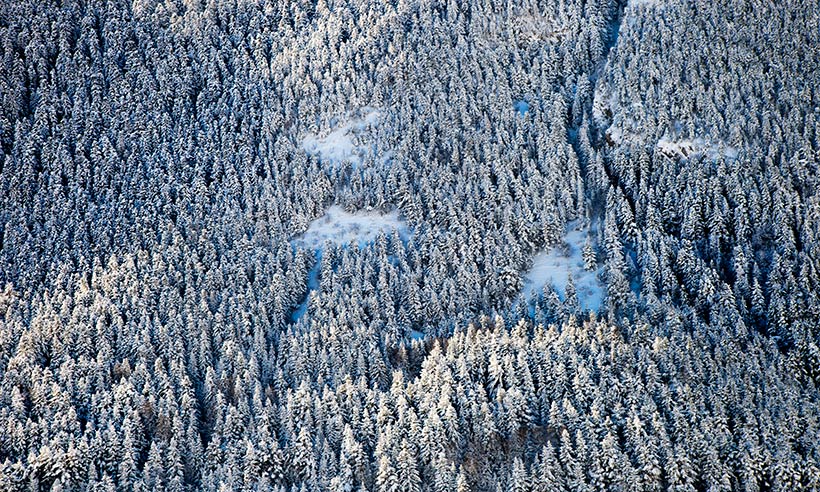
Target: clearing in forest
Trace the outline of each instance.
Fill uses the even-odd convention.
[[[604,288],[598,277],[598,270],[592,271],[585,270],[582,252],[587,234],[587,230],[572,230],[565,236],[563,244],[538,253],[533,257],[533,267],[524,275],[524,285],[522,292],[527,299],[534,292],[539,295],[545,285],[550,284],[556,291],[561,299],[565,301],[568,276],[572,275],[580,307],[585,311],[597,311],[601,307],[604,297]]]
[[[362,144],[369,130],[377,125],[382,114],[378,109],[367,108],[362,111],[362,117],[351,119],[337,126],[324,136],[309,134],[302,140],[302,148],[310,155],[316,156],[325,163],[337,165],[348,161],[354,167],[361,165],[367,152],[376,150],[371,146]],[[386,162],[390,157],[390,152],[385,152],[381,159]]]
[[[304,233],[291,241],[294,246],[311,249],[315,252],[317,261],[308,274],[308,292],[305,298],[291,315],[293,322],[298,321],[307,311],[308,300],[311,292],[319,289],[318,277],[323,248],[328,240],[343,247],[355,242],[360,247],[373,242],[382,231],[389,236],[395,229],[404,240],[409,236],[409,228],[396,211],[385,213],[374,211],[359,211],[352,213],[346,211],[338,205],[332,205],[324,215],[313,221]]]
[[[315,249],[321,249],[327,240],[340,245],[347,245],[355,241],[361,246],[374,241],[381,230],[389,235],[395,228],[403,238],[409,231],[407,224],[399,216],[397,211],[386,213],[375,211],[359,211],[352,213],[346,211],[338,205],[332,205],[324,215],[313,221],[305,232],[293,240],[293,245]]]

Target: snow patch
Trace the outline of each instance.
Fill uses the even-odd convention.
[[[624,139],[623,132],[620,128],[613,125],[606,131],[605,136],[609,142],[610,142],[614,145],[620,145]]]
[[[518,112],[519,116],[524,117],[529,110],[530,104],[525,100],[516,100],[513,105],[514,109]]]
[[[388,235],[395,229],[404,240],[409,236],[409,229],[406,223],[400,219],[398,212],[382,213],[374,211],[358,211],[354,213],[347,212],[338,205],[334,205],[329,208],[323,216],[313,221],[305,232],[292,240],[291,244],[295,247],[307,248],[313,250],[316,256],[316,262],[313,268],[309,271],[307,284],[308,292],[304,299],[291,314],[293,322],[298,321],[307,311],[309,299],[312,292],[319,289],[319,283],[318,278],[322,255],[322,250],[327,240],[345,247],[353,241],[361,247],[374,241],[382,230]]]
[[[354,213],[347,212],[338,205],[334,205],[329,208],[323,216],[313,221],[305,232],[291,242],[296,246],[305,247],[313,249],[320,249],[327,240],[340,245],[345,245],[355,241],[361,246],[374,241],[378,235],[383,230],[387,235],[396,229],[403,238],[409,235],[408,225],[399,217],[398,212],[381,213],[376,211],[358,211]]]
[[[533,267],[524,275],[524,284],[522,292],[527,299],[533,293],[540,294],[544,286],[548,284],[552,285],[561,298],[565,299],[568,277],[571,273],[575,285],[578,299],[581,308],[586,311],[598,311],[602,305],[604,297],[604,287],[598,278],[597,271],[591,271],[585,270],[582,254],[587,235],[587,229],[570,230],[565,237],[565,243],[561,246],[537,253],[533,259]]]
[[[343,124],[335,127],[332,131],[323,136],[312,134],[307,134],[302,141],[301,147],[310,155],[316,156],[323,161],[333,164],[338,164],[346,161],[356,166],[360,165],[366,153],[375,149],[361,144],[369,129],[377,125],[382,115],[381,111],[370,108],[366,108],[362,117],[349,120]],[[385,153],[382,159],[383,163],[390,159],[392,154]]]
[[[518,37],[529,42],[557,41],[570,33],[570,29],[557,23],[557,19],[552,16],[537,14],[523,14],[517,15],[510,19],[513,30]]]
[[[671,158],[686,159],[691,157],[703,155],[713,160],[724,157],[730,160],[736,159],[738,155],[737,149],[726,145],[721,142],[710,142],[702,138],[688,139],[673,141],[665,137],[657,142],[657,148],[663,153]]]

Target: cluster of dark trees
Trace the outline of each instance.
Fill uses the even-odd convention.
[[[820,68],[817,2],[647,0],[394,0],[13,0],[0,3],[0,443],[0,491],[492,491],[820,491],[820,169]],[[585,260],[591,270],[601,266],[608,297],[599,313],[583,312],[549,286],[531,299],[519,294],[534,253],[559,246],[569,224],[590,229]],[[371,244],[324,244],[320,256],[293,241],[333,203],[349,209],[398,210],[412,234],[382,233]],[[301,148],[305,134],[323,134],[363,108],[377,108],[381,116],[363,137],[362,163],[330,165]],[[693,153],[669,154],[660,142],[698,142]]]

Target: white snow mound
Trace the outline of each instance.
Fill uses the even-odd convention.
[[[336,244],[346,246],[355,241],[360,247],[373,242],[381,231],[391,234],[395,229],[403,239],[409,236],[408,226],[395,211],[386,214],[373,211],[360,211],[353,213],[348,212],[337,205],[329,207],[323,216],[313,221],[305,232],[291,241],[292,246],[313,249],[316,255],[316,263],[309,273],[307,282],[308,292],[303,301],[299,304],[291,315],[292,322],[296,322],[306,315],[310,293],[319,290],[319,283],[318,279],[323,247],[328,240]]]
[[[337,164],[347,161],[356,166],[360,165],[365,154],[368,150],[368,146],[361,144],[368,129],[378,124],[381,114],[379,110],[368,108],[362,117],[349,120],[345,123],[336,127],[326,135],[320,136],[313,134],[306,135],[302,142],[302,148],[310,155],[316,156],[326,163]],[[385,155],[383,159],[388,160],[391,156]]]
[[[551,284],[561,298],[565,301],[568,277],[571,273],[575,285],[578,299],[581,308],[586,311],[598,311],[603,303],[604,295],[604,287],[597,277],[597,271],[588,271],[584,269],[582,253],[587,234],[586,229],[570,231],[565,237],[565,247],[555,247],[547,251],[543,251],[536,254],[533,259],[533,267],[524,275],[524,285],[522,292],[528,298],[532,293],[539,294],[545,285]]]
[[[339,206],[335,205],[329,208],[323,216],[313,221],[305,232],[293,240],[293,245],[315,249],[320,249],[327,240],[340,245],[346,245],[354,241],[361,246],[375,240],[381,230],[388,234],[396,229],[403,238],[408,234],[408,225],[399,217],[398,212],[394,211],[386,214],[374,211],[358,211],[354,213],[347,212]]]
[[[717,143],[710,142],[702,138],[689,139],[673,141],[667,138],[663,138],[656,143],[659,150],[666,155],[672,158],[679,158],[686,159],[694,156],[703,155],[711,159],[715,160],[722,156],[730,160],[736,159],[738,155],[737,149],[726,145],[721,142]]]

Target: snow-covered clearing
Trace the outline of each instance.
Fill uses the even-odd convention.
[[[294,245],[314,249],[321,249],[327,240],[340,245],[346,245],[354,241],[362,246],[375,240],[381,230],[390,235],[395,228],[403,238],[407,236],[409,230],[407,224],[399,216],[398,212],[381,213],[376,211],[358,211],[354,213],[347,212],[339,206],[335,205],[329,208],[323,216],[313,221],[305,232],[292,241]]]
[[[379,123],[382,113],[378,110],[370,108],[364,108],[361,117],[351,119],[340,125],[335,126],[335,128],[324,136],[312,134],[306,135],[302,142],[302,147],[308,154],[316,156],[324,162],[332,164],[339,164],[346,161],[356,166],[360,165],[367,152],[374,151],[373,147],[364,144],[368,131]],[[381,157],[384,162],[390,159],[392,154],[387,152]]]
[[[425,334],[423,332],[415,330],[411,330],[410,333],[410,338],[413,340],[422,340],[425,338]]]
[[[312,249],[316,254],[316,263],[309,273],[307,282],[308,292],[305,298],[294,311],[291,316],[294,322],[298,321],[307,311],[308,301],[312,292],[319,289],[319,283],[318,279],[323,247],[327,240],[345,247],[354,241],[361,247],[374,241],[380,232],[391,234],[395,229],[404,240],[409,236],[409,228],[396,211],[385,213],[373,211],[360,211],[353,213],[348,212],[337,205],[329,207],[323,216],[313,221],[305,232],[291,241],[292,246]]]
[[[514,102],[514,108],[519,114],[519,116],[523,117],[529,110],[529,103],[525,100],[518,100]]]
[[[551,16],[547,16],[536,13],[525,13],[513,16],[510,20],[511,26],[514,32],[521,38],[530,42],[543,41],[558,41],[563,37],[570,32],[566,26],[559,23],[557,19]],[[506,24],[499,23],[500,27]]]
[[[575,285],[578,299],[581,308],[586,311],[596,311],[600,309],[604,298],[604,287],[598,279],[596,271],[588,271],[584,269],[582,253],[588,231],[572,229],[565,237],[565,244],[536,254],[533,259],[533,266],[524,276],[524,285],[522,292],[527,299],[533,292],[538,295],[546,284],[551,284],[561,298],[565,299],[568,277],[571,273]]]
[[[722,156],[733,161],[739,155],[737,149],[726,145],[721,142],[716,143],[710,142],[702,138],[688,139],[673,141],[667,138],[662,138],[657,144],[658,149],[669,157],[686,159],[695,156],[704,155],[709,158],[715,160]]]
[[[689,159],[703,156],[712,160],[723,158],[731,161],[738,158],[738,149],[723,142],[700,137],[692,139],[677,139],[673,137],[662,137],[655,145],[662,153],[672,159]],[[606,131],[605,135],[611,145],[622,145],[626,143],[647,143],[645,134],[635,133],[636,123],[628,119],[621,119],[620,125],[613,124]]]

